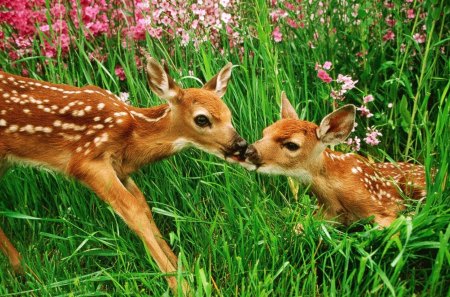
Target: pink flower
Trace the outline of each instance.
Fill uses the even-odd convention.
[[[409,9],[405,12],[407,13],[407,17],[408,19],[412,19],[416,17],[415,16],[414,9]]]
[[[321,69],[319,69],[317,74],[317,78],[318,76],[323,82],[328,83],[329,83],[333,81],[331,77],[329,76],[327,72]]]
[[[368,95],[363,98],[363,101],[366,105],[369,101],[370,102],[374,101],[374,99],[373,95],[370,94]]]
[[[57,3],[51,8],[51,12],[54,17],[59,18],[63,18],[66,12],[66,8],[61,4]]]
[[[229,2],[229,0],[220,0],[220,4],[225,8],[228,6]]]
[[[231,14],[225,13],[225,12],[221,14],[221,20],[226,24],[228,24],[230,22],[231,18]]]
[[[123,81],[124,80],[126,79],[125,73],[122,67],[120,66],[116,66],[115,69],[115,73],[119,78],[119,79]]]
[[[341,101],[345,99],[345,97],[343,96],[345,92],[343,93],[340,91],[339,91],[332,89],[330,95],[333,99],[337,100],[341,100]]]
[[[366,117],[369,118],[373,116],[373,115],[368,108],[364,105],[363,105],[360,107],[356,109],[361,112],[361,115]]]
[[[420,43],[425,43],[426,39],[426,38],[425,34],[415,33],[413,36],[414,39],[417,43],[422,44]]]
[[[359,81],[357,80],[353,81],[351,77],[347,75],[345,76],[341,74],[338,74],[338,77],[336,81],[343,84],[341,87],[341,91],[343,91],[343,93],[354,88],[355,88],[355,84]]]
[[[364,141],[368,144],[374,146],[379,144],[380,142],[381,141],[377,138],[380,136],[382,136],[382,135],[379,131],[374,128],[369,128],[367,133],[366,134],[366,138],[364,138]]]
[[[296,23],[296,21],[290,18],[287,18],[286,20],[288,25],[292,28],[296,29],[300,27],[300,24]]]
[[[328,61],[327,61],[323,64],[322,68],[323,66],[323,69],[328,70],[330,70],[332,66],[332,62]]]
[[[354,151],[359,151],[360,149],[360,143],[361,141],[359,137],[355,136],[354,138],[348,138],[347,143],[350,147],[351,146]]]
[[[47,44],[45,49],[44,51],[44,55],[49,58],[52,58],[56,56],[57,50],[53,47]]]
[[[119,97],[120,100],[125,103],[130,104],[129,97],[129,93],[125,92],[120,92]]]
[[[395,34],[390,30],[389,29],[385,35],[384,35],[382,39],[384,40],[382,41],[394,40],[395,38]]]
[[[188,35],[186,32],[183,32],[182,35],[181,45],[184,46],[185,46],[189,43],[190,39],[189,33]]]
[[[86,25],[87,28],[90,29],[91,33],[94,35],[99,35],[99,34],[107,32],[108,28],[108,27],[107,23],[99,21],[94,21],[96,22],[88,22]],[[87,31],[86,33],[86,37],[88,35]]]
[[[385,21],[386,23],[389,27],[393,27],[396,23],[396,20],[394,19],[390,16],[386,17]]]
[[[385,7],[389,9],[395,8],[394,7],[394,3],[392,2],[385,1],[387,2],[384,2]]]
[[[48,25],[43,25],[39,27],[40,31],[44,32],[48,32],[50,28],[51,27],[47,24]]]
[[[283,37],[282,32],[281,34],[279,26],[277,26],[272,33],[272,35],[274,39],[275,42],[281,42]]]
[[[352,82],[352,78],[351,77],[346,75],[338,74],[338,79],[337,77],[336,82],[341,83],[345,83]]]
[[[166,25],[166,26],[170,24],[171,22],[170,18],[166,15],[159,21],[164,25]]]
[[[95,19],[100,10],[99,11],[99,7],[96,5],[93,7],[89,6],[85,7],[85,9],[84,11],[86,16],[91,19]]]

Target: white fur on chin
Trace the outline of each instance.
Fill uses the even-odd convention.
[[[302,183],[307,184],[312,182],[312,178],[311,174],[307,171],[302,169],[287,169],[277,166],[267,166],[263,165],[258,168],[257,167],[257,172],[266,174],[275,175],[281,175],[288,176],[296,178]]]

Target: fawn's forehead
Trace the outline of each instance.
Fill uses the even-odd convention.
[[[207,90],[201,89],[193,89],[185,89],[182,100],[184,105],[185,104],[192,106],[194,109],[199,108],[205,109],[209,112],[211,116],[217,119],[225,119],[227,120],[231,118],[231,114],[227,106],[215,92]]]
[[[315,137],[316,133],[317,125],[313,123],[305,121],[294,119],[283,119],[276,122],[264,130],[263,133],[266,136],[272,137],[276,142],[281,142],[285,140],[300,136],[307,137]]]

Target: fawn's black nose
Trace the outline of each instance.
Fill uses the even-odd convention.
[[[248,142],[241,137],[237,135],[234,139],[233,143],[230,149],[231,153],[236,156],[238,156],[240,160],[244,160],[245,158],[244,156],[248,146]]]
[[[256,165],[259,165],[261,162],[260,157],[256,149],[253,145],[249,145],[244,155],[245,159],[252,163]]]

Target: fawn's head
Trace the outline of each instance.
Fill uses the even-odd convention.
[[[162,66],[153,58],[146,54],[147,62],[146,67],[149,85],[153,92],[165,100],[169,103],[172,122],[172,129],[180,136],[175,146],[182,148],[187,145],[191,145],[205,151],[216,155],[229,161],[242,159],[247,147],[246,141],[239,136],[232,124],[232,118],[230,110],[221,98],[225,94],[228,82],[231,76],[232,66],[230,62],[224,67],[211,79],[201,88],[191,88],[183,89],[169,76],[167,65],[163,60]]]
[[[264,129],[263,134],[263,138],[248,147],[245,155],[248,168],[257,170],[262,173],[279,174],[308,178],[310,175],[310,169],[319,161],[319,156],[325,149],[327,145],[342,143],[348,136],[352,130],[354,125],[355,111],[355,105],[347,105],[331,113],[324,118],[319,126],[311,122],[299,120],[296,112],[283,92],[282,96],[281,111],[281,120]]]

